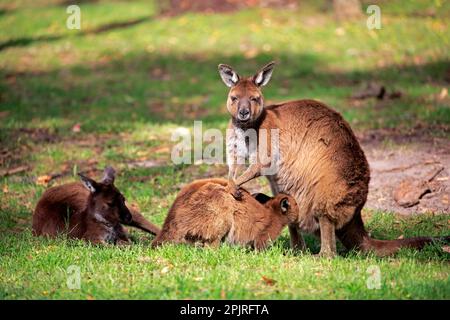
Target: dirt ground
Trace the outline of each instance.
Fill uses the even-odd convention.
[[[419,132],[409,135],[396,134],[395,131],[372,131],[358,136],[369,162],[371,169],[371,179],[368,200],[365,207],[369,209],[375,209],[407,215],[427,212],[440,213],[450,213],[450,143],[448,139],[443,138],[425,137]],[[419,200],[418,204],[408,207],[402,207],[394,199],[394,192],[414,184],[419,186],[419,190],[416,195],[424,194]],[[406,180],[405,185],[400,184]]]

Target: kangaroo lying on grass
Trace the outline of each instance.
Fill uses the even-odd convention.
[[[217,246],[221,241],[248,246],[258,249],[264,249],[271,240],[275,240],[280,234],[283,228],[297,219],[298,208],[294,199],[288,195],[278,194],[274,199],[262,194],[251,195],[246,190],[242,190],[242,198],[238,201],[232,196],[228,187],[228,181],[224,179],[204,179],[195,181],[185,187],[180,191],[167,216],[161,231],[153,241],[151,246],[156,247],[166,242],[179,243],[200,243],[213,246]]]
[[[320,234],[321,242],[320,256],[334,256],[336,252],[336,236],[349,249],[356,248],[363,251],[372,251],[381,256],[395,253],[402,247],[420,248],[434,240],[429,237],[385,241],[372,239],[366,231],[361,218],[361,210],[366,202],[370,177],[369,166],[363,151],[349,125],[340,114],[320,102],[312,100],[300,100],[265,106],[261,88],[269,82],[273,71],[273,61],[264,67],[252,77],[242,78],[228,65],[219,64],[219,73],[225,84],[230,88],[227,101],[227,108],[232,117],[229,126],[233,133],[227,136],[227,156],[229,168],[229,179],[233,196],[239,197],[239,186],[261,175],[267,175],[274,195],[280,192],[293,195],[298,204],[298,222],[289,226],[292,246],[304,249],[305,244],[299,231]],[[279,130],[279,150],[267,155],[270,161],[264,164],[257,152],[249,150],[246,134],[253,131],[256,136],[257,151],[262,143],[266,143],[271,151],[271,132],[274,128]],[[256,160],[239,176],[238,171],[241,166],[235,159],[244,157]],[[279,165],[277,172],[265,174],[265,169],[271,167],[275,162]],[[267,135],[267,141],[262,141],[262,131]],[[274,154],[279,157],[279,161],[272,161]]]
[[[139,228],[154,235],[159,232],[159,228],[146,220],[140,213],[129,209],[125,204],[125,198],[114,185],[115,173],[113,168],[107,167],[104,172],[104,176],[100,183],[80,174],[82,182],[70,183],[47,189],[38,202],[34,212],[32,229],[34,235],[54,237],[64,232],[71,238],[83,239],[95,243],[124,243],[129,242],[128,235],[122,224]]]

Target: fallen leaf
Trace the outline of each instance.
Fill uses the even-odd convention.
[[[165,146],[157,148],[151,151],[153,151],[153,153],[169,153],[171,151],[169,147],[168,146]]]
[[[162,268],[160,272],[162,273],[160,274],[166,274],[170,271],[170,267],[166,266],[167,267]]]
[[[439,95],[439,99],[442,100],[446,97],[447,97],[448,93],[448,89],[446,88],[442,88],[442,89]]]
[[[344,31],[346,30],[340,27],[335,29],[335,34],[338,36],[344,36],[346,32]]]
[[[2,190],[4,194],[5,193],[8,193],[9,191],[9,189],[7,185],[4,185]]]
[[[220,295],[221,299],[226,299],[226,294],[225,290],[222,289]]]
[[[87,295],[86,299],[89,300],[96,300],[94,299],[96,298],[91,295]]]
[[[76,124],[72,127],[72,132],[77,133],[81,131],[81,124],[78,123]]]
[[[397,239],[404,239],[404,235],[402,235],[404,234],[400,235]]]
[[[444,252],[450,253],[450,246],[443,246],[442,249]]]
[[[40,185],[47,186],[50,181],[51,181],[52,177],[53,176],[47,175],[43,175],[45,176],[41,176],[37,178],[36,183],[38,185]]]
[[[96,159],[89,159],[87,162],[88,165],[93,165],[98,163],[98,160]]]
[[[276,282],[276,280],[262,276],[262,279],[266,285],[273,286]]]

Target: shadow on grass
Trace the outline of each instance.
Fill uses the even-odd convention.
[[[164,123],[192,124],[192,120],[202,120],[212,125],[226,122],[229,117],[224,106],[227,90],[218,76],[217,66],[220,62],[230,64],[243,75],[250,75],[262,65],[274,59],[278,62],[271,83],[264,89],[265,97],[269,102],[326,96],[347,100],[352,92],[362,84],[374,81],[380,81],[389,88],[393,87],[407,90],[412,86],[422,86],[426,84],[444,86],[448,84],[449,61],[442,60],[420,65],[406,65],[392,66],[368,71],[336,72],[324,70],[325,63],[319,56],[310,54],[288,55],[284,54],[260,55],[249,61],[240,56],[178,55],[149,55],[145,53],[131,53],[119,59],[108,59],[106,63],[81,64],[42,73],[15,73],[0,71],[2,89],[5,93],[0,108],[10,113],[5,120],[38,121],[53,119],[66,119],[83,122],[84,129],[96,131],[110,131],[119,132],[136,123]],[[384,106],[384,110],[377,110],[377,116],[383,116],[383,112],[414,112],[422,110],[423,101],[404,95],[392,105]],[[442,107],[436,111],[441,113],[432,120],[449,125],[450,117],[448,109]],[[337,107],[338,111],[352,110],[362,113],[374,110],[344,104]],[[413,104],[418,109],[411,109]]]
[[[13,12],[14,10],[12,9],[0,8],[0,17],[4,16]]]
[[[134,26],[149,20],[151,16],[147,16],[123,21],[114,22],[102,25],[98,27],[84,31],[77,32],[75,36],[80,37],[87,35],[100,34],[115,30],[122,29]],[[22,47],[30,45],[35,43],[42,42],[51,42],[63,39],[68,37],[72,35],[47,35],[43,36],[31,37],[27,37],[12,39],[8,40],[0,43],[0,51],[13,47]],[[2,14],[0,10],[0,15]]]

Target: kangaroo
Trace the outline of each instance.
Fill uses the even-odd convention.
[[[265,106],[261,88],[268,83],[273,72],[274,62],[270,62],[252,77],[241,77],[230,66],[223,64],[218,65],[219,73],[226,86],[230,88],[226,104],[231,117],[227,134],[227,160],[229,168],[228,177],[232,194],[239,199],[239,186],[263,174],[268,178],[273,194],[281,193],[290,194],[295,198],[299,208],[297,221],[289,225],[292,247],[303,250],[306,246],[299,231],[320,235],[321,247],[319,255],[329,257],[336,255],[336,236],[349,250],[354,248],[364,251],[372,251],[381,256],[393,254],[403,247],[421,248],[434,240],[428,237],[386,241],[372,239],[365,229],[361,216],[361,211],[367,199],[370,171],[365,155],[349,125],[340,114],[322,103],[314,100],[300,100]],[[250,148],[245,133],[256,130],[256,146],[267,143],[270,157],[267,162],[262,161],[260,154]],[[275,155],[270,153],[272,142],[272,129],[278,129],[278,148]],[[243,156],[252,161],[246,170],[239,176],[239,171],[243,166],[235,160]],[[265,174],[264,170],[271,166],[275,160],[278,168],[275,173]],[[263,131],[269,141],[264,141]]]
[[[288,195],[280,194],[272,198],[262,194],[250,195],[246,190],[242,190],[242,196],[239,202],[232,196],[226,179],[203,179],[195,181],[181,189],[169,211],[161,231],[153,241],[151,246],[156,247],[166,242],[179,243],[199,243],[211,246],[217,246],[223,241],[233,244],[252,247],[258,250],[266,248],[270,241],[278,237],[284,227],[297,217],[297,205],[294,199]]]
[[[128,208],[125,203],[125,198],[114,185],[115,173],[113,168],[107,167],[104,172],[104,176],[100,183],[79,173],[82,182],[69,183],[46,190],[38,202],[33,215],[32,233],[36,236],[43,236],[54,237],[64,232],[71,238],[83,239],[95,243],[128,243],[129,239],[126,231],[122,224],[139,228],[154,235],[159,232],[159,228],[149,222],[139,213]]]

